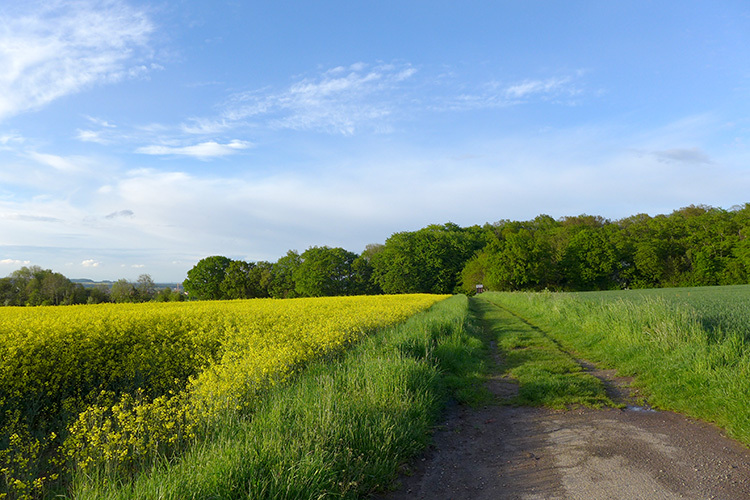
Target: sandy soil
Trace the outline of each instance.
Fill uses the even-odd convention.
[[[594,500],[616,499],[643,500],[700,499],[750,500],[750,450],[725,436],[715,427],[669,412],[654,411],[646,406],[636,404],[636,399],[628,389],[629,380],[616,377],[613,371],[601,371],[582,361],[588,371],[603,380],[612,399],[628,406],[624,409],[583,409],[560,412],[547,409],[493,405],[477,410],[459,406],[449,409],[447,420],[435,431],[433,446],[401,475],[397,490],[378,498],[385,500],[418,499],[440,500],[445,499]],[[499,402],[515,393],[516,387],[513,381],[498,376],[490,381],[489,387]]]

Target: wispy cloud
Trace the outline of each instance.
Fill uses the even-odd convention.
[[[81,264],[83,267],[94,268],[101,266],[101,262],[97,261],[94,259],[88,259],[83,261],[82,260]]]
[[[7,147],[13,144],[23,143],[24,139],[20,135],[13,133],[7,133],[0,136],[0,147]]]
[[[125,210],[121,210],[119,211],[113,212],[105,216],[106,219],[113,219],[118,218],[125,217],[129,218],[134,216],[134,212],[132,210],[126,209]]]
[[[225,119],[192,118],[180,125],[181,131],[187,134],[196,135],[213,135],[227,130],[233,127],[234,124]]]
[[[37,0],[16,3],[14,7],[3,7],[3,22],[0,26],[0,120],[26,110],[38,108],[60,97],[99,83],[116,81],[148,72],[150,66],[145,64],[150,57],[148,45],[154,26],[145,12],[118,0],[81,0],[73,2],[58,0]]]
[[[81,163],[83,159],[67,158],[57,155],[42,153],[32,151],[27,153],[27,156],[31,159],[40,164],[45,165],[61,172],[65,172],[70,173],[75,172],[79,172],[83,170]]]
[[[141,147],[136,150],[137,153],[152,155],[165,155],[188,156],[200,159],[207,159],[235,154],[242,150],[250,148],[253,146],[250,142],[238,140],[234,140],[225,144],[218,143],[214,141],[210,141],[188,146],[176,146],[154,145]]]
[[[655,151],[652,154],[660,161],[683,163],[692,164],[711,164],[712,162],[711,158],[705,152],[699,148],[676,148],[667,150]]]
[[[76,137],[77,139],[83,142],[90,142],[105,145],[111,144],[113,141],[105,135],[102,131],[88,130],[84,130],[78,129]]]
[[[233,122],[251,119],[261,120],[274,128],[304,130],[316,130],[331,133],[351,135],[361,128],[382,128],[382,120],[398,109],[398,99],[392,94],[418,71],[410,65],[381,64],[372,66],[364,63],[357,63],[346,67],[340,66],[323,72],[317,76],[305,77],[279,92],[263,89],[239,93],[232,96],[222,117],[226,121]]]
[[[3,230],[2,258],[27,259],[53,269],[52,261],[69,262],[89,275],[112,279],[113,268],[139,272],[132,264],[145,264],[148,269],[177,269],[177,277],[205,255],[220,254],[238,258],[276,260],[289,249],[303,250],[311,245],[330,245],[360,252],[366,243],[382,242],[392,233],[450,220],[462,225],[479,224],[505,218],[524,220],[545,212],[555,217],[586,212],[617,218],[639,212],[660,213],[691,203],[723,204],[741,202],[750,185],[748,174],[732,171],[726,158],[715,156],[709,169],[701,163],[685,164],[686,159],[700,162],[703,149],[671,146],[707,144],[693,126],[683,138],[676,134],[678,124],[626,134],[616,127],[592,126],[545,132],[534,136],[506,134],[490,141],[450,144],[443,150],[418,150],[391,140],[387,149],[380,140],[340,157],[346,159],[304,169],[246,173],[229,169],[200,169],[200,173],[159,168],[121,170],[96,179],[83,196],[70,196],[70,188],[23,200],[0,197],[0,226]],[[73,176],[48,167],[55,185]],[[82,268],[83,259],[102,263],[98,268]],[[22,252],[7,248],[7,244],[34,247]],[[714,129],[712,122],[702,124],[707,134]],[[676,159],[663,162],[654,152]],[[444,204],[444,199],[464,200],[453,204]],[[497,197],[498,185],[507,196]],[[56,250],[33,250],[54,245]]]
[[[51,222],[55,223],[64,222],[60,219],[55,217],[47,216],[33,215],[14,213],[7,213],[5,214],[0,214],[0,218],[10,220],[25,222]]]
[[[116,136],[115,130],[117,126],[107,121],[100,118],[90,116],[85,117],[93,126],[98,128],[98,130],[88,129],[79,129],[78,128],[76,138],[83,142],[91,142],[106,145],[113,143]]]
[[[583,91],[580,85],[580,79],[583,74],[581,70],[572,75],[558,76],[542,79],[525,79],[521,81],[512,83],[495,81],[488,82],[472,91],[464,92],[457,96],[448,97],[444,103],[438,103],[437,109],[458,111],[465,110],[499,108],[538,101],[543,102],[552,102],[564,104],[574,104]]]
[[[572,77],[562,77],[560,78],[553,78],[542,80],[526,80],[520,83],[511,85],[505,89],[505,95],[510,99],[523,99],[538,96],[544,96],[557,95],[561,93],[566,94],[577,93],[571,85]]]
[[[449,112],[496,108],[536,101],[548,101],[570,103],[582,93],[580,82],[583,71],[541,79],[531,79],[502,83],[495,80],[480,84],[468,91],[464,83],[447,84],[408,63],[358,63],[340,66],[300,76],[285,87],[265,87],[234,93],[215,106],[219,110],[213,115],[188,117],[176,125],[155,123],[123,131],[112,122],[98,117],[85,117],[93,126],[77,129],[77,140],[105,145],[118,142],[139,144],[133,148],[139,154],[188,157],[204,160],[230,155],[256,145],[245,138],[250,134],[289,130],[309,131],[349,136],[365,132],[391,132],[399,121],[412,119],[420,113]]]
[[[113,124],[107,121],[100,118],[90,116],[86,116],[86,119],[95,125],[106,128],[116,128],[116,125]]]

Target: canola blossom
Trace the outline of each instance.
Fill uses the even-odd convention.
[[[211,302],[88,305],[41,308],[4,308],[0,319],[0,494],[23,499],[37,494],[45,481],[54,480],[61,464],[80,470],[101,466],[127,473],[158,455],[173,453],[195,436],[196,430],[223,411],[251,411],[256,398],[268,386],[284,381],[307,362],[339,352],[374,329],[398,323],[446,297],[433,295],[392,295],[275,300],[269,299]],[[58,456],[46,464],[40,457],[55,448]]]

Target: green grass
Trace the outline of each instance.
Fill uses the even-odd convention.
[[[415,316],[404,324],[375,334],[356,346],[340,359],[313,364],[291,383],[272,390],[252,415],[230,415],[217,425],[213,438],[200,443],[179,459],[142,474],[135,481],[122,484],[103,477],[78,477],[72,497],[78,499],[249,499],[276,498],[283,499],[356,498],[389,488],[400,465],[423,449],[447,399],[452,396],[468,403],[478,403],[486,397],[486,391],[475,388],[485,370],[486,348],[474,332],[469,319],[467,297],[457,296],[437,304],[428,312]]]
[[[620,374],[634,376],[635,384],[654,406],[675,411],[718,424],[740,441],[750,445],[750,309],[747,305],[750,298],[750,286],[732,286],[565,294],[491,293],[487,297],[540,326],[567,349],[583,357],[617,369]]]
[[[578,405],[597,407],[608,404],[613,404],[606,395],[602,382],[596,378],[584,372],[580,364],[541,329],[521,319],[508,310],[493,303],[493,296],[485,294],[480,298],[473,299],[474,312],[481,317],[486,328],[496,340],[503,362],[503,371],[519,381],[519,395],[510,403],[523,405],[544,406],[561,409]]]

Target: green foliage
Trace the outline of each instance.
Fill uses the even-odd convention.
[[[615,276],[618,262],[617,255],[614,247],[610,242],[603,230],[584,228],[572,236],[564,252],[562,262],[563,273],[568,289],[578,290],[597,289],[605,289],[615,287],[617,283]]]
[[[570,294],[531,294],[507,293],[486,295],[492,300],[540,325],[551,336],[583,357],[618,369],[621,374],[634,377],[636,385],[654,406],[677,411],[718,424],[739,440],[750,445],[750,312],[747,307],[750,286],[655,289],[637,291],[593,292]]]
[[[156,286],[149,274],[141,274],[136,283],[132,283],[125,279],[121,279],[111,285],[109,296],[111,301],[117,303],[128,303],[147,302],[157,298]],[[163,298],[159,301],[164,301]]]
[[[541,233],[522,228],[516,232],[512,232],[507,235],[497,251],[493,252],[493,247],[489,248],[489,259],[486,280],[488,285],[494,289],[512,290],[522,288],[541,288],[546,286],[551,280],[550,262],[552,251],[548,243],[543,239],[539,237]]]
[[[376,295],[383,292],[373,279],[373,274],[374,270],[371,261],[371,257],[368,256],[367,252],[363,252],[363,254],[356,258],[352,263],[352,289],[354,294],[371,295]]]
[[[185,300],[185,294],[181,293],[170,288],[163,288],[158,292],[154,298],[155,302],[180,302]]]
[[[136,291],[139,301],[144,302],[152,300],[156,294],[156,286],[153,280],[149,274],[141,274],[138,279],[135,286]]]
[[[153,300],[165,301],[182,299],[180,293],[171,298],[171,291],[158,291],[150,275],[142,274],[135,283],[122,278],[110,286],[102,285],[84,288],[81,284],[74,283],[61,274],[35,266],[18,269],[6,278],[0,279],[0,306],[50,306],[84,304],[98,304],[107,302],[126,303],[145,302]]]
[[[311,247],[302,254],[300,265],[294,270],[292,275],[295,285],[295,291],[302,296],[314,297],[327,296],[339,296],[353,294],[356,290],[353,265],[358,256],[341,248],[331,248],[325,247]]]
[[[432,225],[418,231],[397,233],[388,238],[383,248],[372,257],[373,279],[385,293],[453,293],[457,288],[460,273],[466,263],[486,242],[487,233],[478,227],[463,228],[451,223],[442,226]]]
[[[269,284],[269,293],[271,297],[278,298],[293,298],[298,296],[293,276],[295,271],[301,265],[301,258],[297,251],[289,250],[285,256],[280,258],[272,267],[270,283]]]
[[[614,222],[595,216],[583,215],[555,220],[545,215],[525,222],[501,221],[490,227],[494,239],[466,264],[471,266],[462,273],[462,289],[468,292],[479,282],[492,290],[585,290],[737,284],[747,283],[750,277],[750,203],[728,211],[712,207],[691,205],[670,214],[653,217],[640,214]]]
[[[468,260],[461,272],[460,277],[461,291],[469,295],[473,295],[476,291],[476,285],[488,283],[486,273],[489,267],[488,262],[490,255],[489,251],[480,251],[475,256]]]
[[[225,278],[225,273],[231,262],[229,258],[221,256],[212,256],[200,260],[187,274],[187,278],[183,283],[184,288],[191,298],[202,300],[216,300],[222,298],[222,294],[221,285]]]
[[[263,281],[268,279],[264,273],[271,273],[264,263],[250,263],[242,261],[232,261],[226,269],[224,278],[221,283],[220,288],[222,293],[221,298],[234,299],[262,298],[268,296],[267,288]]]
[[[118,303],[130,303],[137,302],[137,291],[134,285],[125,279],[121,279],[112,284],[110,291],[110,297],[113,302]]]
[[[82,286],[73,283],[63,275],[37,266],[22,268],[14,272],[8,277],[0,280],[0,305],[14,306],[64,305],[86,303],[88,296]]]

